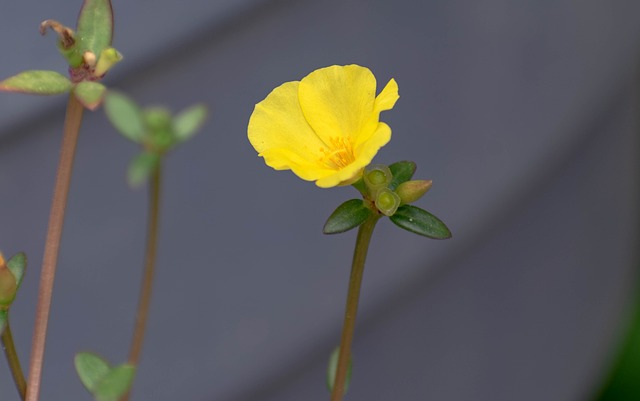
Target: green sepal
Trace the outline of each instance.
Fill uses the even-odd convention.
[[[77,22],[76,37],[81,55],[86,51],[91,51],[98,57],[106,47],[111,45],[113,33],[113,12],[110,0],[84,0]]]
[[[104,107],[107,116],[114,127],[126,138],[137,143],[142,143],[145,135],[145,125],[142,111],[134,101],[122,93],[110,90],[105,96]]]
[[[415,172],[416,168],[416,164],[411,161],[399,161],[388,166],[393,176],[390,183],[388,187],[392,190],[396,189],[398,185],[406,181],[410,180]]]
[[[335,234],[344,232],[352,229],[360,225],[370,216],[372,212],[364,203],[362,199],[353,199],[345,202],[336,208],[336,209],[327,220],[323,228],[323,234]]]
[[[392,222],[401,228],[414,233],[434,239],[447,239],[453,236],[445,224],[435,216],[424,210],[411,205],[404,205],[399,207],[395,213],[389,218]]]
[[[134,379],[136,370],[134,365],[127,364],[122,364],[110,370],[96,385],[92,393],[97,401],[117,401],[129,391]]]
[[[2,335],[7,324],[8,318],[8,310],[0,310],[0,335]]]
[[[87,390],[92,393],[94,392],[98,384],[108,375],[111,370],[111,368],[108,362],[98,355],[90,352],[82,352],[75,355],[74,362],[76,371],[81,381]]]
[[[194,136],[204,123],[207,117],[207,107],[201,104],[197,104],[185,109],[173,118],[173,122],[174,134],[178,142],[183,142]]]
[[[92,111],[99,107],[103,100],[107,88],[101,83],[93,81],[82,81],[74,86],[73,92],[76,98],[84,107]]]
[[[19,288],[23,280],[27,264],[27,258],[25,253],[21,252],[8,259],[7,266],[15,278],[17,283],[17,287]]]
[[[25,71],[0,82],[0,91],[15,92],[42,95],[54,95],[69,92],[73,86],[71,81],[66,77],[54,71],[38,70]]]
[[[338,345],[333,351],[330,356],[328,365],[327,369],[326,384],[330,392],[333,391],[338,363],[340,347]],[[350,356],[344,386],[343,395],[348,391],[352,373],[352,360]]]
[[[127,180],[130,186],[135,188],[144,183],[158,167],[160,156],[154,153],[143,152],[133,159],[129,166],[127,174]]]

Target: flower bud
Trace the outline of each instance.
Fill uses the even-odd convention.
[[[375,201],[375,205],[378,210],[382,213],[387,216],[392,216],[400,205],[401,201],[400,197],[394,192],[387,188],[384,188],[378,192]]]
[[[91,68],[95,67],[97,58],[96,59],[96,55],[93,52],[89,51],[85,51],[82,56],[83,62],[85,65]]]
[[[0,256],[0,309],[7,309],[11,304],[15,298],[17,290],[17,283],[15,277],[8,267],[1,253]]]
[[[395,192],[398,194],[401,200],[402,204],[409,204],[414,202],[421,198],[432,186],[432,180],[414,180],[412,181],[407,181],[401,184],[397,187]]]
[[[116,64],[122,60],[122,56],[116,49],[112,47],[108,47],[103,50],[100,55],[95,68],[94,73],[95,77],[99,77],[103,75],[108,71]]]
[[[376,193],[380,190],[387,187],[390,182],[392,178],[392,174],[389,168],[385,165],[378,164],[368,166],[365,170],[364,177],[364,181],[370,193],[375,196]]]
[[[149,107],[144,112],[144,120],[148,129],[147,140],[147,144],[153,152],[164,152],[171,148],[175,141],[171,114],[169,110],[163,107]]]

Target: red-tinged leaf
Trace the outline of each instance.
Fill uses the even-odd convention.
[[[54,71],[47,71],[34,70],[23,72],[6,79],[0,83],[0,91],[16,92],[43,95],[54,95],[68,92],[72,88],[72,84],[70,80],[64,76]]]
[[[95,110],[102,103],[106,91],[106,87],[98,82],[88,81],[83,81],[74,86],[74,93],[79,102],[85,107],[90,110]]]
[[[91,51],[98,57],[105,48],[111,45],[113,34],[113,12],[110,0],[85,0],[82,7],[78,18],[76,32],[76,39],[78,40],[81,53],[85,51]]]

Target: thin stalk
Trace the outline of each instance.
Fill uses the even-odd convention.
[[[67,106],[64,127],[64,132],[50,213],[48,229],[41,272],[39,293],[36,311],[34,333],[32,342],[27,389],[26,401],[37,401],[39,397],[49,316],[55,275],[67,201],[73,167],[74,157],[84,108],[75,98],[74,94],[70,94]]]
[[[150,192],[149,203],[148,228],[144,270],[134,331],[128,361],[132,365],[137,366],[140,358],[147,321],[149,313],[157,249],[159,214],[161,186],[161,161],[151,177],[149,191]],[[130,393],[129,391],[120,401],[129,401]]]
[[[18,355],[15,348],[13,337],[10,325],[10,320],[7,313],[5,329],[1,337],[2,343],[8,364],[15,384],[21,400],[25,400],[27,386]]]
[[[365,262],[371,237],[376,223],[380,219],[378,215],[374,214],[365,221],[359,228],[354,253],[351,272],[342,333],[336,374],[331,395],[331,401],[341,401],[343,396],[346,377],[348,369],[348,362],[350,359],[352,339],[354,334],[359,297]]]

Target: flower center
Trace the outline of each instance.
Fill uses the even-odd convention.
[[[356,160],[355,159],[351,142],[347,138],[340,137],[331,138],[326,148],[321,148],[320,151],[322,155],[319,162],[330,168],[335,170],[339,170],[344,168]]]

